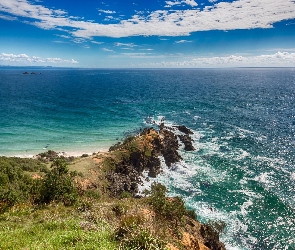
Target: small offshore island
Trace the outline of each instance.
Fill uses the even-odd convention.
[[[139,187],[143,181],[150,181],[161,172],[161,158],[169,168],[175,163],[182,159],[177,150],[180,148],[179,141],[183,144],[185,150],[190,151],[194,150],[190,136],[193,132],[185,126],[176,126],[168,129],[163,123],[157,128],[145,128],[139,135],[131,136],[111,147],[108,152],[94,153],[90,156],[85,154],[80,157],[64,157],[53,151],[49,151],[38,155],[33,159],[10,157],[0,157],[0,249],[147,249],[188,249],[192,250],[225,249],[224,244],[219,241],[219,235],[226,225],[221,221],[202,224],[197,220],[197,216],[193,211],[186,208],[183,201],[180,197],[166,197],[167,190],[162,184],[152,183],[151,190],[139,194]]]

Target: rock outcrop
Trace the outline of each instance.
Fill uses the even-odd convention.
[[[198,241],[200,247],[202,244],[206,250],[207,247],[208,249],[221,250],[225,250],[225,246],[224,245],[219,239],[219,235],[212,227],[208,225],[202,224],[199,222],[190,218],[186,218],[186,226],[185,231],[186,229],[187,234],[189,234],[191,239],[194,239]]]
[[[174,163],[178,162],[183,159],[182,158],[179,154],[177,150],[179,149],[179,145],[178,142],[177,137],[173,132],[168,130],[164,128],[161,128],[159,132],[159,134],[161,142],[161,153],[163,156],[165,160],[166,165],[169,167]]]
[[[192,144],[193,140],[192,139],[189,135],[185,134],[187,135],[178,135],[178,136],[180,140],[184,145],[184,150],[187,151],[194,151],[195,149],[193,145]]]
[[[154,178],[162,171],[159,157],[163,156],[165,163],[169,167],[183,159],[182,158],[178,151],[180,147],[179,141],[174,130],[166,126],[162,123],[157,131],[155,128],[146,128],[138,135],[133,137],[129,137],[122,143],[120,142],[110,148],[111,154],[110,158],[107,162],[111,165],[107,175],[107,178],[110,184],[109,189],[113,196],[117,196],[125,191],[129,192],[133,195],[136,195],[138,190],[138,184],[140,184],[141,177],[144,171],[148,172],[148,176]],[[189,134],[192,134],[192,131],[184,126],[178,126],[177,129],[181,132],[186,134],[177,136],[184,145],[184,149],[190,151],[195,149],[192,145],[192,140]]]

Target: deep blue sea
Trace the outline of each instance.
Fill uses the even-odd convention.
[[[156,179],[166,184],[172,195],[182,195],[188,207],[195,209],[200,221],[223,220],[227,226],[221,238],[228,249],[295,249],[295,68],[241,68],[231,69],[127,70],[70,70],[44,69],[34,70],[37,74],[21,74],[27,69],[0,69],[0,155],[32,156],[49,149],[72,154],[91,153],[106,149],[125,135],[164,119],[167,126],[185,125],[193,130],[195,152],[186,152],[179,150],[185,160],[167,170]]]

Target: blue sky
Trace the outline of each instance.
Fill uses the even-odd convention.
[[[0,0],[0,65],[76,67],[106,68],[115,67],[141,67],[145,68],[178,67],[225,67],[248,66],[282,66],[295,67],[295,0],[238,0],[234,1],[206,0],[161,0],[147,1],[137,0],[105,1],[87,0],[82,1],[66,0]]]

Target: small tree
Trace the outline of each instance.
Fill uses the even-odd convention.
[[[76,172],[72,172],[68,169],[67,165],[64,160],[60,159],[55,159],[51,166],[50,172],[46,174],[41,185],[40,191],[40,195],[39,200],[37,198],[37,202],[46,203],[53,201],[60,201],[67,205],[71,205],[77,201],[78,197],[78,191],[75,185],[74,178],[76,176]]]

